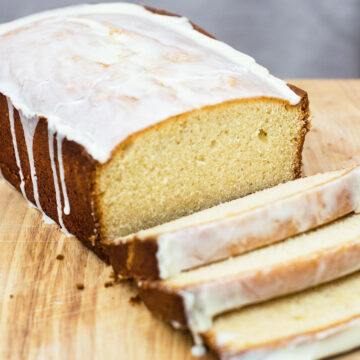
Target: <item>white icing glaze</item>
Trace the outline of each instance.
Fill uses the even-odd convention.
[[[194,30],[187,19],[154,14],[137,5],[122,3],[110,4],[84,5],[49,11],[1,25],[0,32],[0,91],[10,97],[14,106],[29,118],[41,116],[47,117],[50,130],[82,144],[93,157],[101,162],[107,161],[115,147],[130,135],[172,116],[205,106],[240,98],[267,97],[283,99],[294,105],[301,100],[284,82],[270,75],[267,70],[256,64],[252,58],[219,41],[210,38]],[[70,211],[65,199],[64,212]]]
[[[175,321],[171,321],[172,328],[173,327],[176,329],[180,329],[184,327],[179,323],[180,322]]]
[[[19,115],[20,122],[21,122],[24,133],[25,142],[27,150],[28,157],[30,169],[30,174],[32,182],[33,188],[33,192],[36,206],[42,213],[43,211],[39,198],[37,179],[36,171],[34,161],[33,144],[35,131],[39,121],[39,117],[35,116],[28,118],[23,115],[21,111],[18,111]]]
[[[360,346],[360,318],[355,318],[343,323],[339,325],[334,325],[325,330],[320,330],[311,334],[300,335],[287,342],[285,347],[283,343],[279,346],[259,348],[240,354],[232,354],[225,352],[219,356],[223,360],[315,360],[330,356],[336,355],[356,348]],[[221,342],[220,347],[225,344],[221,341],[221,333],[216,335],[217,340]]]
[[[49,151],[51,167],[52,172],[54,181],[55,192],[57,207],[57,211],[59,223],[61,230],[68,235],[70,235],[66,228],[63,221],[63,211],[62,207],[60,190],[59,181],[57,174],[56,167],[54,151],[54,133],[48,129],[48,135]],[[57,151],[58,159],[62,159],[62,152]],[[60,182],[63,189],[63,180],[60,176]],[[57,137],[57,149],[59,149],[59,139]],[[62,161],[58,160],[59,168]],[[67,193],[63,191],[63,194]],[[66,186],[65,187],[66,190]]]
[[[226,344],[230,341],[235,339],[236,337],[236,335],[232,332],[224,332],[224,331],[216,334],[216,345],[219,347],[221,347]]]
[[[165,279],[175,275],[184,270],[228,257],[228,256],[281,240],[290,235],[302,232],[322,224],[342,214],[338,214],[340,202],[343,200],[348,202],[344,215],[359,208],[360,198],[360,168],[356,167],[350,171],[340,174],[334,174],[333,178],[325,182],[322,181],[306,191],[299,191],[282,198],[272,199],[263,205],[238,214],[224,215],[222,219],[216,219],[212,221],[201,223],[194,223],[187,226],[180,227],[174,231],[168,230],[158,236],[158,247],[157,256],[160,278]],[[213,208],[217,212],[222,214],[221,207],[225,205],[219,205],[219,209]],[[344,191],[349,194],[348,199],[343,195]],[[294,228],[290,234],[289,226]]]

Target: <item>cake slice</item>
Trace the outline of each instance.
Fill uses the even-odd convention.
[[[351,350],[360,346],[360,274],[356,273],[350,276],[304,292],[258,305],[248,307],[242,310],[226,314],[216,319],[211,330],[204,333],[203,337],[210,348],[223,360],[247,360],[251,359],[272,360],[288,360],[292,359],[313,360],[327,357]]]
[[[250,57],[213,38],[184,18],[129,3],[110,3],[74,6],[45,12],[0,25],[0,167],[3,177],[23,194],[26,199],[66,231],[75,235],[100,254],[104,255],[101,241],[133,233],[298,177],[301,169],[301,153],[305,135],[309,128],[307,96],[305,92],[274,77]]]
[[[360,269],[360,215],[353,214],[306,233],[295,236],[277,244],[217,263],[186,272],[166,280],[150,282],[146,281],[140,281],[140,294],[146,306],[155,314],[176,326],[187,326],[195,335],[205,331],[211,327],[211,321],[214,316],[224,312],[312,287],[351,273]]]
[[[123,276],[135,276],[143,278],[167,278],[175,275],[181,271],[239,254],[267,245],[323,224],[358,209],[360,198],[360,167],[320,174],[286,183],[191,215],[171,222],[118,239],[109,243],[108,254],[116,272]]]

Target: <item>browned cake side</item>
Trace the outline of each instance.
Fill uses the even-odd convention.
[[[68,230],[82,241],[87,246],[93,249],[99,255],[104,258],[105,256],[102,250],[97,246],[99,233],[97,224],[96,211],[94,207],[93,178],[97,162],[92,159],[80,144],[64,139],[63,146],[63,155],[64,169],[71,212],[69,216],[63,214],[64,224]],[[54,182],[51,167],[49,151],[47,120],[41,118],[35,132],[33,149],[34,153],[34,160],[37,173],[40,202],[46,215],[59,224],[55,194]],[[0,93],[0,132],[1,136],[0,147],[0,164],[3,177],[20,192],[20,182],[19,169],[16,162],[10,127],[9,116],[6,97]],[[29,162],[23,131],[18,112],[14,110],[15,129],[19,153],[25,184],[25,189],[28,199],[35,205]],[[57,172],[59,177],[58,161],[55,152],[55,160]],[[62,191],[60,188],[62,204],[64,201]]]

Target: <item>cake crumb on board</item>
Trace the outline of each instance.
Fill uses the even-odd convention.
[[[64,259],[64,255],[60,254],[59,253],[56,257],[57,260],[63,260]]]
[[[78,290],[84,290],[85,287],[84,284],[81,283],[77,283],[76,286]]]
[[[134,296],[129,299],[129,303],[132,305],[137,305],[141,303],[141,299],[139,295],[135,295],[137,296]]]

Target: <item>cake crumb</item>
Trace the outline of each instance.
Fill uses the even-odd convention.
[[[129,301],[131,305],[137,305],[141,303],[141,299],[139,295],[138,295],[131,297]]]
[[[77,289],[80,290],[84,290],[85,286],[84,288],[84,284],[80,283],[79,283],[77,284],[76,285]]]
[[[111,281],[107,281],[109,282],[105,282],[104,285],[105,288],[111,287],[115,284]]]
[[[13,294],[10,294],[10,295],[11,300],[14,296]]]
[[[121,275],[117,274],[113,271],[109,274],[109,278],[112,279],[113,283],[119,283],[123,281],[123,280],[127,280],[128,278],[120,276]]]
[[[59,253],[56,257],[57,260],[63,260],[64,259],[64,255],[60,254]]]

